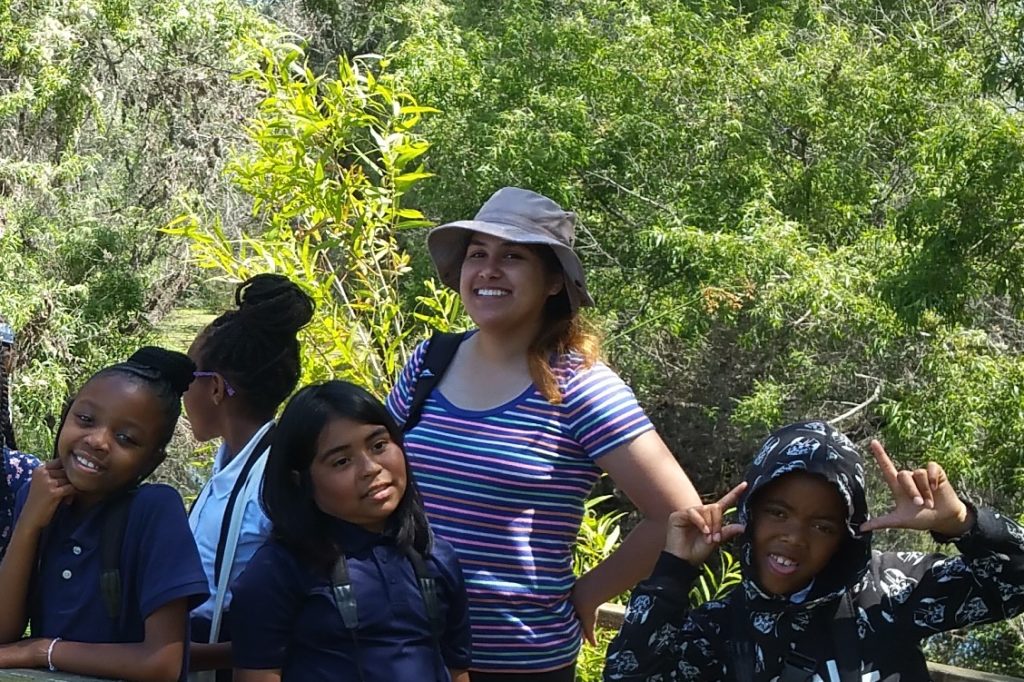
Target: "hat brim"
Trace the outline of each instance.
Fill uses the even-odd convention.
[[[594,306],[594,302],[587,289],[585,274],[580,260],[573,250],[554,238],[536,234],[513,225],[487,221],[463,220],[444,224],[431,230],[427,237],[428,250],[442,282],[458,293],[461,268],[471,232],[477,232],[500,238],[513,243],[549,246],[553,250],[561,265],[564,277],[565,289],[574,313],[580,306]]]

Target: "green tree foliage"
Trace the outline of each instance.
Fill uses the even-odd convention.
[[[406,360],[412,343],[426,334],[427,322],[446,329],[457,312],[453,294],[430,283],[415,314],[403,302],[398,280],[408,269],[409,258],[397,242],[397,232],[427,224],[421,213],[404,205],[403,197],[413,185],[429,176],[416,161],[429,147],[413,130],[431,109],[418,105],[385,70],[388,62],[372,56],[337,60],[329,74],[316,75],[305,62],[303,50],[291,44],[262,47],[259,66],[247,69],[241,75],[264,95],[246,129],[250,145],[233,155],[227,169],[237,187],[251,198],[255,222],[249,233],[232,239],[218,216],[200,208],[175,220],[166,232],[188,238],[198,265],[236,282],[266,270],[282,273],[305,286],[318,306],[313,323],[306,328],[303,363],[304,381],[346,378],[384,397]]]
[[[825,416],[859,439],[881,435],[903,463],[940,460],[964,489],[1020,512],[1023,440],[1021,287],[1024,196],[1022,93],[1024,16],[1018,4],[863,0],[645,1],[421,0],[393,3],[379,42],[396,41],[396,65],[420,100],[442,110],[422,127],[432,146],[425,163],[437,176],[416,190],[416,204],[435,220],[469,217],[492,190],[507,183],[532,187],[580,213],[580,241],[612,358],[638,391],[662,433],[703,491],[726,490],[768,429],[799,417]]]
[[[230,0],[150,2],[71,0],[67,2],[29,2],[0,0],[0,311],[19,332],[14,395],[16,425],[25,449],[46,454],[51,448],[47,422],[84,374],[137,346],[192,278],[156,229],[174,215],[174,196],[185,191],[204,192],[212,204],[225,199],[220,178],[223,153],[239,133],[232,114],[250,98],[228,78],[245,53],[238,39],[274,30],[257,14]]]
[[[722,489],[767,429],[798,417],[824,415],[861,438],[879,433],[898,444],[897,456],[913,462],[935,457],[978,490],[995,491],[1004,504],[1022,501],[1013,477],[1021,467],[1019,354],[1024,190],[1023,138],[1015,84],[1019,73],[1020,8],[966,3],[766,1],[740,4],[729,2],[491,2],[434,0],[396,4],[384,40],[397,40],[396,64],[420,99],[442,110],[422,128],[432,144],[426,164],[438,176],[416,189],[416,202],[431,218],[466,218],[498,185],[520,184],[545,192],[582,215],[580,246],[592,277],[612,357],[634,383],[678,454],[705,490]],[[951,373],[958,377],[957,391],[944,384]],[[998,437],[1001,455],[989,455]]]

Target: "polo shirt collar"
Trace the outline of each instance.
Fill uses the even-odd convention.
[[[274,424],[274,420],[270,420],[263,425],[257,430],[246,444],[230,461],[226,461],[227,457],[227,451],[226,444],[222,441],[215,456],[213,471],[214,476],[222,471],[232,469],[241,469],[248,458],[252,450],[259,442],[268,429]]]
[[[394,544],[393,537],[387,533],[377,533],[366,529],[358,525],[339,519],[332,519],[330,528],[333,539],[337,542],[340,549],[346,553],[357,553],[382,544]]]
[[[96,548],[102,531],[96,526],[101,522],[103,511],[116,499],[120,498],[122,493],[102,501],[85,510],[77,509],[74,505],[66,506],[59,510],[61,515],[55,520],[59,525],[69,529],[68,536],[73,543],[89,549]]]

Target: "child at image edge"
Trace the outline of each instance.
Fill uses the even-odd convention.
[[[652,576],[633,591],[622,629],[609,648],[604,680],[649,682],[675,680],[915,682],[930,679],[919,642],[938,632],[1010,618],[1024,610],[1024,528],[997,512],[961,501],[940,466],[934,462],[913,471],[897,471],[881,445],[873,440],[870,448],[896,503],[890,513],[868,520],[862,457],[847,438],[823,422],[804,422],[781,428],[764,443],[742,483],[717,502],[672,514],[665,548]],[[721,600],[708,602],[691,611],[687,592],[709,556],[721,542],[740,535],[743,584]],[[930,531],[937,541],[955,543],[961,555],[871,551],[871,532],[885,527]],[[738,501],[740,523],[723,525],[722,514]]]
[[[128,680],[183,680],[187,670],[188,610],[207,598],[207,583],[179,493],[165,484],[141,484],[166,457],[166,448],[180,414],[182,394],[191,381],[195,366],[184,354],[146,346],[126,361],[100,370],[84,384],[68,406],[58,427],[54,459],[35,469],[31,483],[18,493],[13,536],[0,568],[0,643],[0,668],[40,668]],[[105,598],[101,583],[103,535],[111,518],[123,523],[117,572],[120,599]],[[108,605],[120,603],[116,617],[108,614]],[[31,624],[31,638],[21,639],[27,623]]]
[[[471,658],[468,606],[462,572],[451,545],[431,534],[421,499],[406,460],[401,434],[383,404],[365,390],[347,382],[331,381],[301,389],[286,406],[273,438],[264,476],[262,501],[272,525],[272,537],[255,554],[233,586],[233,605],[230,611],[235,682],[330,680],[334,682],[468,682]],[[339,576],[338,567],[344,567],[347,577]]]

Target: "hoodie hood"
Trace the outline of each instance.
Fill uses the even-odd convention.
[[[868,518],[865,490],[863,458],[856,446],[844,435],[823,421],[810,421],[791,424],[776,431],[762,444],[745,476],[748,485],[738,504],[740,522],[748,527],[741,537],[740,557],[746,598],[753,608],[768,610],[787,608],[811,608],[818,604],[836,599],[845,591],[860,581],[867,569],[871,554],[870,533],[861,533],[859,528]],[[753,560],[753,542],[751,502],[760,490],[779,477],[796,471],[820,476],[836,487],[846,506],[846,537],[827,566],[815,577],[810,591],[800,604],[791,603],[789,596],[770,594],[757,583]]]

